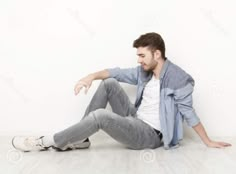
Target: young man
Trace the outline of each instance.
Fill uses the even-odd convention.
[[[161,36],[156,33],[148,33],[140,36],[132,45],[137,48],[138,62],[141,66],[125,69],[116,68],[108,69],[91,74],[79,80],[75,87],[75,95],[77,95],[84,86],[86,94],[94,80],[100,79],[102,80],[99,86],[86,110],[82,120],[78,123],[66,129],[51,136],[31,137],[14,137],[11,144],[18,150],[26,151],[45,150],[52,148],[59,151],[63,151],[75,149],[86,148],[90,147],[90,141],[88,137],[95,133],[100,129],[104,131],[120,143],[124,144],[127,148],[136,149],[155,148],[160,147],[163,143],[165,149],[175,148],[179,146],[179,142],[183,137],[183,119],[195,130],[205,144],[209,147],[223,148],[222,147],[230,146],[230,143],[212,141],[207,135],[204,128],[194,110],[192,106],[192,95],[194,84],[193,78],[179,67],[174,64],[165,57],[165,45]],[[118,82],[130,83],[128,84],[137,85],[137,97],[134,105],[131,103],[128,97]],[[109,101],[112,111],[104,109]]]

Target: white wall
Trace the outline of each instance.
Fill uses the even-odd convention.
[[[45,0],[38,1],[26,0],[0,1],[0,127],[0,132],[28,132],[35,133],[44,131],[49,132],[59,131],[80,120],[88,103],[100,82],[96,80],[86,96],[82,93],[75,97],[73,91],[75,83],[81,78],[89,73],[110,67],[132,67],[137,65],[137,58],[132,43],[141,34],[154,31],[160,33],[166,42],[167,56],[170,60],[180,66],[193,76],[196,82],[194,97],[194,105],[198,114],[210,135],[215,136],[236,136],[235,102],[236,92],[235,43],[236,39],[235,35],[236,27],[234,16],[236,15],[234,3],[227,0],[216,1],[210,0],[191,1],[183,0],[174,1],[146,0],[121,1],[109,0],[92,1],[72,0],[67,1]],[[126,91],[130,93],[131,100],[134,100],[135,88],[125,84]]]

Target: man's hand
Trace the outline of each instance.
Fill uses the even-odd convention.
[[[76,96],[84,86],[85,88],[85,94],[87,94],[88,90],[92,84],[92,83],[94,79],[92,75],[89,75],[83,78],[78,81],[74,88],[74,92]]]
[[[207,144],[208,147],[217,148],[222,148],[230,146],[233,146],[230,144],[225,142],[221,142],[211,141]]]
[[[197,133],[205,144],[209,147],[218,148],[222,148],[226,147],[231,146],[231,144],[223,142],[219,142],[213,141],[210,139],[209,138],[202,124],[201,123],[200,121],[198,124],[193,127],[193,128]]]

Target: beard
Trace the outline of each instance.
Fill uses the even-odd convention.
[[[145,71],[149,72],[154,70],[156,68],[157,64],[158,63],[154,61],[149,65],[144,64],[143,66],[142,66],[144,70]]]

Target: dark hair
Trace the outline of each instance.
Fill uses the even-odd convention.
[[[165,54],[165,45],[164,41],[161,36],[157,33],[153,32],[149,33],[147,33],[142,35],[137,39],[133,42],[133,46],[134,48],[143,47],[148,47],[153,53],[155,50],[159,50],[161,53],[162,58],[165,59],[166,59]]]

